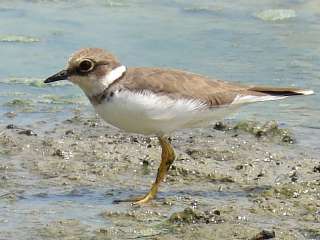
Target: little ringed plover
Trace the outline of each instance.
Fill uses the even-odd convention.
[[[228,114],[236,110],[241,106],[245,104],[264,101],[277,100],[296,95],[311,95],[314,91],[288,87],[278,87],[242,85],[214,79],[194,73],[179,70],[147,67],[133,67],[128,68],[120,63],[115,56],[105,50],[97,48],[84,48],[74,53],[70,58],[65,69],[46,79],[45,84],[61,80],[68,80],[77,85],[82,89],[99,115],[108,123],[118,128],[128,132],[157,136],[162,149],[161,161],[156,178],[149,192],[145,196],[129,200],[139,204],[147,202],[156,197],[159,186],[175,158],[174,150],[167,136],[176,130],[204,126],[213,121],[221,120]]]

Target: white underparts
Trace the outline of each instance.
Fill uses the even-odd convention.
[[[149,117],[153,119],[171,119],[171,118],[184,115],[185,116],[192,112],[197,110],[201,110],[207,108],[207,105],[199,100],[182,98],[180,99],[173,99],[167,96],[163,95],[155,94],[149,90],[145,90],[137,92],[133,92],[126,90],[117,94],[117,100],[118,104],[132,104],[135,108],[136,111],[139,111],[145,114],[148,114]]]
[[[207,105],[199,100],[185,99],[187,98],[178,99],[174,99],[164,95],[155,94],[150,91],[146,90],[139,92],[132,92],[128,90],[123,90],[120,92],[115,92],[114,95],[110,101],[105,101],[95,106],[95,108],[98,113],[105,121],[114,126],[129,132],[148,134],[160,134],[169,133],[179,129],[203,126],[207,125],[208,122],[220,120],[228,113],[228,109],[222,108],[210,109]]]

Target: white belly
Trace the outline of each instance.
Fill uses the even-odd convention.
[[[124,90],[120,92],[115,92],[111,100],[107,100],[95,106],[96,112],[108,123],[116,127],[124,130],[130,132],[145,134],[155,134],[159,135],[169,133],[179,129],[204,126],[210,122],[223,119],[230,111],[225,108],[208,109],[208,107],[200,101],[184,99],[179,100],[175,100],[165,96],[160,96],[147,91],[139,93],[135,93]]]

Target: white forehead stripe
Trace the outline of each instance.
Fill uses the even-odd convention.
[[[105,86],[109,86],[111,84],[116,80],[120,78],[126,71],[126,66],[122,65],[116,68],[111,71],[105,76],[104,81]]]

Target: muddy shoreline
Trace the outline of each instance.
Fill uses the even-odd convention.
[[[211,239],[268,239],[275,235],[276,239],[320,239],[320,159],[317,154],[297,145],[293,134],[287,130],[279,129],[275,122],[262,123],[244,122],[233,124],[217,124],[204,129],[180,132],[171,137],[177,154],[177,159],[174,163],[166,180],[162,185],[157,200],[143,206],[132,206],[127,203],[113,204],[113,200],[145,194],[154,178],[159,163],[160,148],[155,137],[150,137],[127,134],[107,126],[98,118],[82,117],[78,114],[49,128],[47,122],[39,122],[30,126],[18,126],[7,124],[0,127],[0,239]]]

